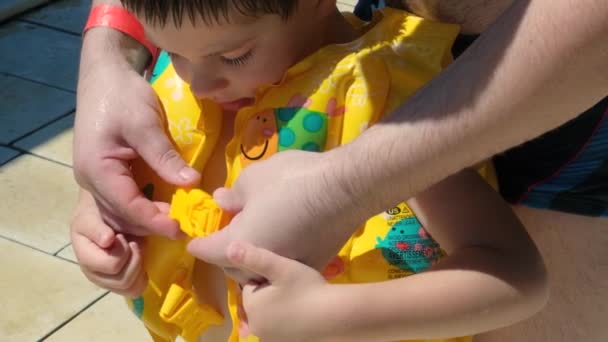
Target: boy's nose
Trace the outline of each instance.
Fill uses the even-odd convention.
[[[197,98],[215,98],[218,93],[227,86],[227,81],[223,79],[204,79],[200,80],[194,80],[191,84],[191,90]]]
[[[217,93],[222,90],[226,88],[228,84],[227,80],[221,77],[207,73],[195,72],[192,77],[190,86],[193,93],[197,98],[212,98],[216,97]]]

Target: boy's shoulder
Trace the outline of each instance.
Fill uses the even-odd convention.
[[[287,71],[285,80],[294,79],[302,80],[307,77],[298,77],[305,73],[309,73],[316,83],[320,85],[319,77],[333,79],[332,83],[339,83],[339,79],[348,79],[352,77],[367,77],[380,75],[385,71],[392,75],[407,72],[414,75],[426,70],[433,75],[437,73],[451,61],[451,47],[458,34],[460,28],[456,25],[434,22],[414,15],[405,11],[387,8],[374,12],[373,18],[369,23],[359,19],[351,13],[345,13],[344,16],[359,34],[359,38],[347,43],[329,45],[322,48]],[[415,73],[408,69],[405,65],[409,65],[417,69]]]
[[[358,56],[360,60],[364,60],[366,56],[376,56],[399,58],[406,58],[417,55],[428,63],[437,63],[436,55],[441,60],[445,55],[450,53],[450,49],[459,32],[459,25],[437,22],[425,19],[405,11],[389,8],[375,11],[372,20],[368,22],[361,20],[351,13],[345,13],[344,16],[359,33],[359,38],[347,44],[330,45],[318,51],[319,58],[323,58],[326,52],[341,52],[347,56],[352,55]]]
[[[327,45],[293,66],[288,70],[279,84],[260,89],[262,94],[268,91],[293,93],[292,88],[300,89],[305,93],[317,91],[324,93],[345,88],[356,83],[357,79],[363,78],[367,81],[378,80],[390,83],[393,79],[403,77],[404,73],[418,77],[422,76],[422,82],[426,82],[446,65],[451,61],[450,50],[459,30],[457,25],[433,22],[400,10],[385,8],[374,13],[373,21],[368,22],[362,21],[352,14],[344,13],[345,17],[359,34],[359,38],[347,43]]]

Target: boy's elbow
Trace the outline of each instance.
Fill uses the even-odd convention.
[[[528,317],[537,313],[543,309],[547,303],[549,298],[550,288],[549,280],[546,268],[541,258],[539,256],[535,263],[534,263],[528,267],[528,272],[525,272],[525,277],[522,285],[520,288],[522,296],[524,310],[526,311]]]

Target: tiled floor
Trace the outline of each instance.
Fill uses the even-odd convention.
[[[75,104],[75,94],[81,29],[84,25],[90,0],[64,0],[55,1],[0,24],[0,134],[0,192],[3,198],[0,204],[0,268],[3,272],[0,288],[0,341],[146,341],[150,340],[136,318],[128,311],[120,298],[90,284],[80,272],[69,244],[68,225],[76,194],[76,187],[72,177],[71,143]],[[349,10],[357,0],[343,0],[338,3],[341,10]],[[4,9],[4,0],[0,8],[0,15]]]

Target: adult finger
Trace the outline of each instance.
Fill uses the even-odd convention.
[[[200,180],[200,174],[186,163],[170,141],[166,132],[162,127],[159,121],[151,121],[146,123],[135,132],[127,137],[127,143],[135,149],[142,158],[162,179],[171,184],[183,187],[188,187],[195,186]]]
[[[107,226],[108,225],[115,232],[124,234],[130,237],[142,237],[147,236],[151,234],[150,230],[144,227],[134,225],[123,219],[118,215],[115,214],[111,209],[107,208],[105,204],[101,201],[96,201],[101,217]],[[163,209],[159,208],[163,213],[169,211],[163,211]]]
[[[222,188],[218,188],[213,194],[213,198],[215,201],[223,210],[233,214],[240,212],[244,206],[244,201],[243,196],[240,196],[234,189]]]
[[[114,213],[125,221],[131,226],[145,227],[147,235],[154,234],[165,236],[171,238],[177,238],[180,236],[179,229],[177,222],[168,217],[167,213],[162,212],[156,204],[145,197],[138,187],[126,162],[115,159],[106,159],[105,164],[104,171],[99,174],[99,184],[105,184],[99,188],[98,196],[95,196],[108,210]],[[142,235],[142,231],[134,232],[127,231],[126,233],[136,235]]]

